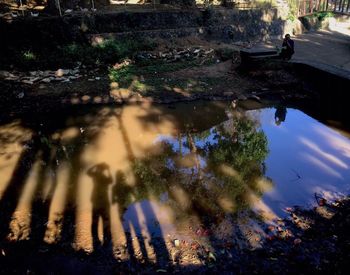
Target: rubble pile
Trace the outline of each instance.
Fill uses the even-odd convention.
[[[161,60],[165,62],[187,61],[191,60],[195,60],[201,58],[212,58],[216,55],[214,49],[205,49],[201,47],[194,47],[192,48],[181,48],[170,50],[170,51],[154,53],[150,52],[141,52],[136,55],[136,61],[153,60]]]

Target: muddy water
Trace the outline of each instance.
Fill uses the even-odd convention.
[[[40,120],[29,116],[0,123],[0,207],[1,215],[0,236],[12,241],[29,240],[49,244],[71,243],[75,250],[93,251],[102,244],[111,243],[114,248],[127,246],[129,255],[140,253],[150,259],[157,256],[157,249],[168,251],[177,244],[174,240],[188,240],[198,239],[209,244],[212,239],[230,240],[242,246],[259,246],[264,225],[272,224],[286,215],[285,208],[295,205],[312,206],[320,196],[331,200],[350,192],[350,142],[348,133],[331,128],[310,117],[301,111],[280,106],[248,110],[232,107],[230,103],[217,102],[197,103],[160,106],[147,104],[122,107],[112,107],[84,108],[64,113],[47,114]]]

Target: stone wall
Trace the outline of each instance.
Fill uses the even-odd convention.
[[[124,37],[131,35],[138,34],[145,37],[149,34],[156,33],[161,36],[171,32],[174,36],[201,35],[209,39],[215,39],[231,41],[250,41],[263,40],[273,36],[283,35],[284,21],[277,17],[277,11],[272,9],[268,10],[259,9],[249,10],[237,10],[217,9],[202,11],[197,9],[180,11],[134,12],[123,12],[104,14],[100,13],[94,14],[89,13],[71,16],[57,17],[19,18],[12,22],[0,20],[0,37],[5,38],[0,45],[0,49],[4,50],[9,47],[21,49],[22,48],[51,47],[75,42],[82,43],[89,42],[88,37],[92,35],[105,34]]]

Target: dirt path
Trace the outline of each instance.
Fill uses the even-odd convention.
[[[321,30],[323,31],[310,32],[299,35],[293,38],[295,42],[295,55],[293,56],[293,60],[302,60],[315,62],[333,66],[346,70],[350,72],[350,36],[336,31],[331,31]],[[282,41],[273,40],[265,46],[270,47],[280,46],[281,42]]]
[[[340,33],[328,31],[320,31],[316,32],[312,32],[300,35],[295,38],[296,48],[295,59],[298,59],[310,61],[314,61],[325,64],[330,65],[336,66],[346,70],[350,72],[350,36],[347,36]]]

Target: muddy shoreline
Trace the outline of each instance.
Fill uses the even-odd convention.
[[[159,85],[149,92],[142,92],[129,88],[113,88],[114,82],[110,80],[104,69],[92,73],[88,72],[82,72],[85,76],[70,82],[60,82],[29,84],[14,81],[4,80],[0,81],[0,100],[3,114],[12,115],[35,111],[40,113],[52,110],[59,110],[73,108],[80,106],[116,105],[141,103],[170,104],[200,100],[225,101],[237,101],[251,99],[259,102],[264,99],[270,99],[286,101],[296,101],[300,99],[315,96],[303,90],[298,79],[288,72],[278,71],[256,72],[246,75],[236,72],[231,60],[212,65],[186,69],[154,76],[147,77],[146,81],[156,79],[163,79],[164,85]],[[180,83],[180,87],[174,84],[170,90],[167,84],[169,80]]]
[[[134,273],[141,274],[164,273],[185,273],[189,272],[197,274],[202,273],[208,274],[213,272],[247,274],[306,274],[310,272],[317,274],[346,274],[349,267],[350,247],[350,241],[348,233],[350,226],[350,199],[346,198],[332,202],[324,200],[318,200],[318,206],[309,210],[297,207],[287,209],[289,216],[285,219],[278,220],[276,226],[264,226],[267,237],[262,242],[261,248],[251,250],[241,248],[235,244],[213,239],[209,230],[207,234],[197,232],[205,232],[205,228],[195,229],[198,239],[192,242],[182,241],[169,250],[170,260],[159,258],[157,263],[141,261],[136,258],[129,260],[125,260],[127,253],[126,247],[112,249],[107,245],[91,253],[82,251],[76,251],[69,244],[63,241],[58,245],[43,245],[37,246],[35,239],[25,240],[13,243],[2,243],[0,247],[1,274],[18,273],[29,273],[34,274],[51,273],[56,274],[60,273],[89,274],[103,273],[108,274],[127,274]],[[155,247],[163,242],[175,242],[170,239],[166,238],[162,240],[152,240]],[[211,247],[201,240],[202,236],[210,239]]]

